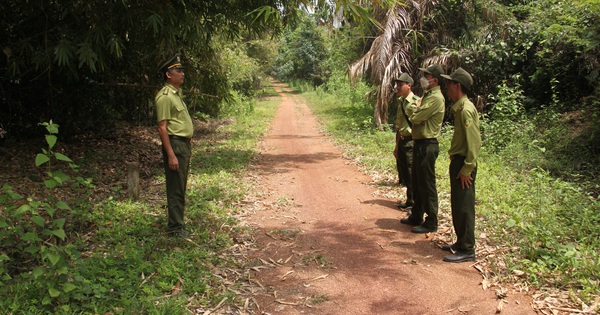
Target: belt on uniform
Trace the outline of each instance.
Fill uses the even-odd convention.
[[[402,136],[401,134],[400,139],[402,141],[409,141],[413,140],[412,136]]]
[[[188,142],[188,144],[191,140],[191,138],[183,137],[175,135],[169,135],[169,138],[172,139],[178,140],[181,141]]]
[[[414,139],[414,142],[417,143],[425,143],[434,144],[438,144],[438,140],[435,138],[427,138],[425,139]]]
[[[450,159],[452,160],[457,159],[466,159],[466,157],[461,155],[456,154],[454,155],[450,155]]]

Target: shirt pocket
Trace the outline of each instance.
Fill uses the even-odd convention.
[[[185,107],[182,101],[180,100],[176,100],[172,103],[174,103],[174,106],[177,112],[180,113],[185,110]]]

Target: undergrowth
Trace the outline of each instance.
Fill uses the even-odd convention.
[[[186,202],[186,222],[191,239],[170,237],[166,233],[166,196],[163,188],[158,195],[136,201],[126,198],[121,186],[104,188],[112,195],[99,203],[94,197],[93,178],[84,179],[61,170],[66,166],[76,169],[76,165],[63,153],[51,151],[58,138],[58,126],[51,123],[44,126],[49,128],[48,145],[36,159],[36,165],[53,163],[46,173],[42,187],[30,190],[32,194],[24,196],[7,183],[0,189],[0,280],[0,314],[183,314],[203,312],[225,300],[233,302],[235,297],[213,274],[215,268],[227,268],[229,264],[236,264],[222,252],[234,243],[233,236],[237,227],[232,215],[234,204],[244,198],[249,187],[239,179],[257,153],[256,142],[266,130],[275,112],[276,101],[267,101],[258,106],[253,101],[246,104],[247,109],[236,111],[235,123],[224,126],[215,133],[194,141]],[[158,162],[150,173],[157,174],[151,181],[164,187],[164,175]],[[64,190],[81,198],[60,201],[56,196],[56,189]],[[124,157],[115,157],[115,152],[108,152],[112,157],[123,161]],[[264,90],[270,97],[274,94],[272,89]],[[96,148],[96,155],[104,155],[100,148]],[[156,145],[156,154],[160,154],[160,147]],[[143,183],[147,188],[152,183]]]

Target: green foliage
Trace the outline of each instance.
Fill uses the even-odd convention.
[[[300,22],[297,28],[286,33],[282,41],[280,52],[276,62],[276,67],[274,74],[279,80],[304,80],[312,83],[316,86],[321,85],[325,80],[322,62],[327,57],[327,53],[323,34],[315,24],[313,20],[308,17],[304,17]]]
[[[330,35],[326,37],[325,42],[328,53],[327,59],[323,61],[323,66],[327,80],[325,85],[329,85],[330,80],[338,80],[341,76],[346,77],[346,73],[349,65],[354,61],[360,58],[361,53],[364,48],[364,42],[356,39],[359,35],[356,29],[345,27],[330,31]],[[336,88],[331,86],[332,90],[336,90]]]
[[[479,191],[495,192],[492,194],[478,194],[481,211],[487,221],[486,231],[493,231],[499,242],[506,242],[509,248],[518,249],[518,253],[506,256],[509,270],[497,270],[502,274],[516,268],[524,271],[529,281],[536,286],[548,286],[568,289],[585,301],[589,298],[589,294],[600,291],[600,283],[596,275],[600,272],[600,262],[595,254],[600,245],[592,235],[598,235],[599,206],[597,200],[586,196],[585,191],[576,185],[553,177],[546,171],[538,168],[527,171],[516,165],[506,169],[505,156],[487,156],[481,167],[487,173],[485,181],[479,181]],[[528,155],[539,156],[540,152],[533,148],[526,149],[523,144],[513,149],[532,151]]]
[[[530,87],[533,95],[541,104],[554,105],[567,109],[573,104],[578,103],[580,98],[590,94],[600,75],[596,56],[600,53],[600,37],[598,33],[600,29],[596,21],[600,18],[600,4],[596,1],[587,1],[567,2],[555,0],[551,1],[533,1],[530,5],[530,18],[535,21],[533,29],[536,46],[532,70],[529,74]]]
[[[487,95],[496,93],[496,87],[504,80],[510,80],[519,75],[518,82],[522,87],[528,101],[524,103],[525,108],[543,108],[549,105],[555,106],[561,110],[567,110],[581,103],[582,97],[599,97],[594,87],[600,74],[600,68],[596,57],[600,52],[600,28],[596,22],[600,17],[600,6],[596,0],[571,2],[557,0],[541,1],[503,1],[508,7],[489,1],[481,2],[481,12],[485,13],[479,23],[470,24],[477,34],[472,38],[462,35],[455,47],[460,53],[460,58],[466,68],[475,74],[475,93]]]
[[[50,196],[41,199],[30,197],[26,198],[14,192],[10,185],[6,184],[1,188],[0,205],[4,206],[5,212],[0,215],[0,247],[6,250],[0,257],[0,292],[5,294],[11,291],[11,285],[21,282],[30,283],[36,287],[33,293],[39,298],[43,309],[69,311],[68,303],[73,300],[73,296],[82,290],[85,280],[73,267],[80,261],[81,255],[75,244],[67,241],[66,222],[73,212],[67,203]],[[59,126],[51,121],[40,124],[45,127],[48,133],[45,138],[48,145],[36,158],[36,166],[48,164],[47,179],[43,182],[48,189],[54,189],[73,180],[63,172],[51,168],[51,160],[70,163],[71,168],[76,168],[69,157],[52,150],[56,145]]]
[[[161,84],[158,70],[161,64],[177,52],[184,53],[187,73],[185,89],[190,91],[190,108],[217,116],[221,102],[228,97],[231,86],[219,55],[220,37],[239,43],[242,36],[252,39],[259,36],[279,34],[285,24],[293,20],[303,0],[240,1],[236,0],[210,1],[105,1],[101,0],[79,1],[30,1],[9,0],[0,2],[0,19],[4,26],[0,38],[3,53],[0,59],[0,86],[4,94],[0,101],[0,122],[10,138],[20,138],[37,134],[35,123],[54,117],[61,126],[61,134],[66,137],[82,131],[110,131],[119,119],[137,122],[153,122],[154,109],[151,105],[155,92]],[[260,18],[258,7],[286,13],[281,21]]]
[[[483,144],[492,150],[500,150],[505,147],[508,143],[521,139],[523,135],[532,132],[532,126],[526,118],[523,106],[523,93],[518,82],[518,76],[510,82],[504,81],[499,88],[498,93],[494,95],[489,95],[491,106],[486,119],[482,119],[481,125]]]
[[[248,96],[240,94],[236,91],[232,91],[232,95],[228,100],[223,103],[220,109],[220,115],[226,117],[249,114],[253,111],[256,105],[256,99],[252,96]]]
[[[255,90],[259,88],[263,73],[260,70],[260,66],[258,61],[248,56],[247,52],[244,46],[230,45],[232,46],[224,48],[221,54],[227,69],[227,77],[233,89],[234,90],[247,96],[252,95]]]

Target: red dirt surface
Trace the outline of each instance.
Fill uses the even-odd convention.
[[[257,183],[255,206],[246,219],[255,230],[257,249],[249,256],[254,262],[253,280],[258,286],[253,300],[262,314],[535,314],[528,296],[511,293],[499,300],[493,289],[483,289],[481,276],[472,263],[455,264],[443,262],[442,258],[447,254],[431,241],[432,235],[414,234],[410,232],[411,227],[400,224],[399,219],[406,215],[395,207],[397,201],[374,196],[375,187],[367,185],[373,180],[342,157],[342,153],[320,130],[320,126],[302,98],[285,91],[283,84],[274,84],[283,99],[270,129],[261,145],[261,157],[251,174]]]

